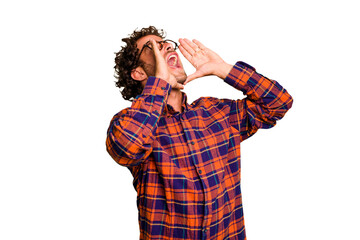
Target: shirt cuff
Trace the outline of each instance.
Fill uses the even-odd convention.
[[[171,85],[166,81],[156,77],[150,76],[147,80],[146,84],[143,90],[142,95],[158,95],[165,96],[170,94],[171,90]]]
[[[250,90],[250,89],[253,84],[249,80],[254,73],[256,73],[256,72],[255,68],[248,64],[240,61],[235,64],[227,76],[224,81],[230,85],[234,87],[239,90],[244,91],[246,92]]]

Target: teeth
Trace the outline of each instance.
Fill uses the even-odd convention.
[[[173,58],[174,58],[173,64],[171,65],[175,66],[177,63],[177,56],[175,55],[173,55],[169,57],[168,62]]]

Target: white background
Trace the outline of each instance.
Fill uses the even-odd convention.
[[[359,9],[354,1],[347,0],[339,1],[257,1],[86,1],[24,1],[2,1],[0,5],[1,42],[0,47],[0,99],[1,103],[0,134],[1,141],[0,192],[0,239],[138,239],[136,196],[130,172],[113,161],[105,150],[106,130],[113,115],[131,104],[122,98],[114,83],[114,54],[122,45],[122,39],[135,29],[152,25],[166,30],[168,38],[176,40],[180,37],[200,40],[230,63],[242,60],[254,66],[259,72],[283,85],[295,99],[293,107],[274,129],[260,131],[242,144],[242,187],[247,235],[249,240],[278,239],[288,240],[307,239],[336,239],[359,240],[360,188],[359,159],[359,42]],[[240,98],[244,97],[219,79],[208,77],[191,82],[185,89],[190,102],[201,96]],[[190,64],[185,64],[188,75],[194,71]]]

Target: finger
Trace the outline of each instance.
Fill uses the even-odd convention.
[[[198,49],[199,51],[199,46],[193,42],[188,39],[184,39],[187,44],[196,52]]]
[[[186,49],[181,45],[180,44],[179,49],[180,51],[185,58],[190,62],[191,62],[192,56],[193,55],[189,54],[188,50],[187,52]]]
[[[187,52],[191,55],[193,55],[195,53],[195,49],[198,49],[193,45],[196,45],[189,40],[187,39],[183,39],[178,41],[180,42],[180,43]]]
[[[160,56],[161,55],[159,49],[158,49],[156,41],[154,39],[150,39],[150,41],[154,54],[156,58]]]
[[[199,41],[195,39],[193,39],[193,42],[202,50],[206,49],[206,47]]]
[[[172,88],[179,89],[184,89],[184,85],[179,83],[175,83],[177,84]]]
[[[167,65],[164,57],[160,52],[159,47],[158,49],[157,43],[154,39],[150,39],[150,41],[153,51],[155,57],[156,65],[155,73],[158,74],[163,75],[164,71],[163,69],[167,67]]]

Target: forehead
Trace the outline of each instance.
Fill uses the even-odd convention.
[[[137,45],[138,49],[141,49],[145,43],[146,44],[150,39],[153,39],[157,41],[162,41],[162,38],[158,36],[154,35],[146,35],[148,36],[141,37],[141,38],[137,40]]]

